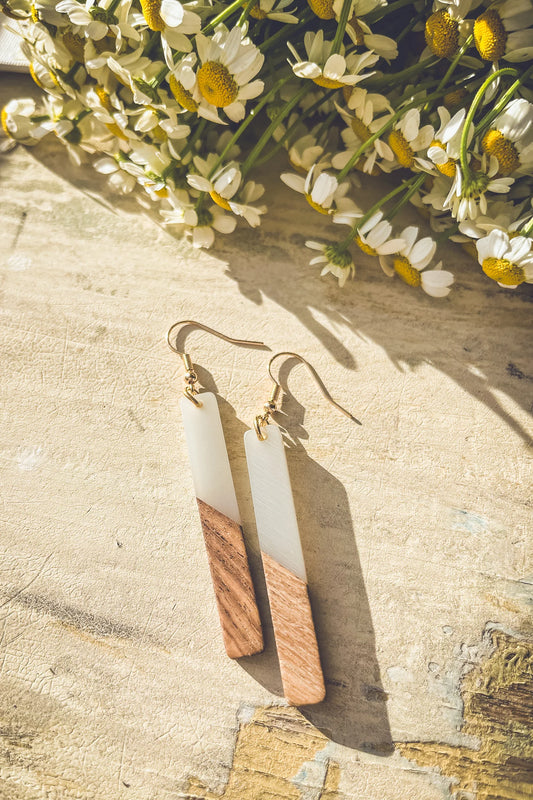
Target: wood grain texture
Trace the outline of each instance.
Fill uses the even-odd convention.
[[[308,595],[307,584],[273,559],[268,554],[262,553],[265,576],[285,698],[292,705],[308,705],[321,702],[325,696],[325,688],[312,613]]]
[[[263,639],[260,619],[241,528],[237,523],[201,500],[197,499],[208,558],[217,604],[226,652],[231,659],[251,655],[261,652],[263,648]]]

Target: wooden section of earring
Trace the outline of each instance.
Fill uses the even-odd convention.
[[[313,619],[308,596],[306,574],[283,441],[278,426],[268,425],[262,429],[266,439],[260,440],[253,429],[245,433],[245,447],[258,535],[262,553],[264,570],[285,697],[293,705],[304,705],[318,703],[324,699],[325,689]]]
[[[325,688],[315,631],[306,583],[266,554],[262,553],[264,571],[285,698],[289,704],[297,706],[320,703],[325,698]]]
[[[184,396],[180,402],[194,484],[222,630],[225,648],[229,657],[236,658],[261,652],[263,648],[261,625],[240,523],[240,516],[216,398],[211,392],[204,392],[196,396],[202,405],[196,405]]]

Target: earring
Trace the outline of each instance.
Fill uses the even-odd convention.
[[[240,516],[216,396],[210,391],[199,392],[198,381],[190,356],[172,343],[172,334],[179,326],[190,325],[214,335],[232,344],[256,347],[266,347],[262,342],[233,339],[196,321],[184,320],[172,325],[167,334],[167,342],[170,348],[181,357],[186,370],[185,385],[180,403],[195,491],[226,652],[231,659],[262,652],[263,646],[262,629],[242,533]]]
[[[268,366],[268,372],[274,384],[269,400],[265,403],[263,413],[255,417],[253,428],[245,432],[244,441],[258,535],[285,698],[292,705],[306,705],[321,702],[325,696],[325,688],[314,624],[309,600],[305,567],[291,487],[284,445],[279,427],[270,424],[270,418],[276,410],[282,387],[272,374],[272,365],[275,359],[284,356],[296,358],[309,369],[326,399],[353,421],[361,424],[355,417],[333,400],[313,367],[297,353],[281,352],[273,356]]]

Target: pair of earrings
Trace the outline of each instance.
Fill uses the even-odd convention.
[[[244,442],[259,542],[285,699],[292,705],[316,704],[324,699],[325,687],[307,586],[306,573],[284,446],[279,427],[269,424],[281,396],[282,387],[272,374],[273,361],[283,356],[296,358],[307,366],[327,400],[353,421],[360,422],[332,399],[314,368],[297,353],[279,352],[270,359],[268,371],[274,385],[270,397],[244,437]],[[198,389],[198,378],[189,354],[182,352],[176,345],[177,329],[184,325],[196,327],[235,345],[266,347],[263,343],[231,338],[196,321],[184,320],[173,324],[167,334],[167,342],[170,348],[181,357],[186,370],[185,385],[180,403],[194,485],[226,652],[231,659],[256,654],[264,649],[261,623],[244,543],[240,517],[217,401],[214,393]]]

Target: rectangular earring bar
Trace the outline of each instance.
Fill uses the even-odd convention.
[[[198,407],[185,397],[180,398],[180,404],[195,490],[226,651],[229,657],[236,658],[261,652],[263,648],[262,629],[241,528],[239,511],[216,396],[210,392],[204,392],[196,396],[202,405]]]
[[[262,428],[267,438],[261,442],[252,428],[245,433],[244,440],[254,508],[281,674],[285,698],[292,705],[306,705],[321,702],[325,696],[325,687],[308,593],[305,568],[283,441],[279,428],[273,424]]]

